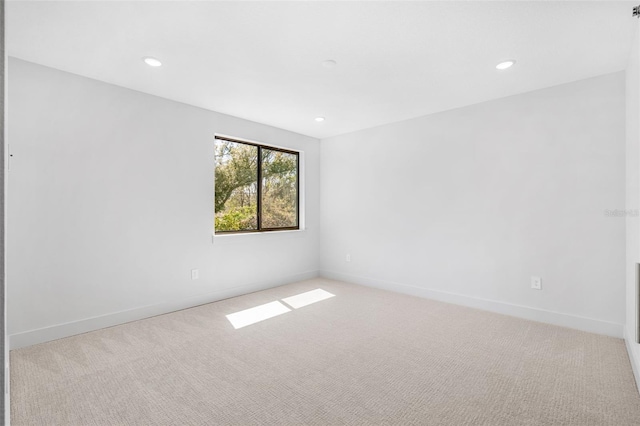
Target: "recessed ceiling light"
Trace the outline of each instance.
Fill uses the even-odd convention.
[[[495,66],[499,70],[503,70],[507,69],[511,67],[515,64],[515,61],[513,60],[509,60],[502,62]]]
[[[143,57],[143,61],[148,65],[152,67],[160,67],[162,64],[163,63],[159,60],[153,57]]]
[[[323,117],[316,117],[315,120],[317,122],[322,122],[326,119]]]
[[[336,66],[337,64],[337,62],[333,60],[326,60],[322,62],[323,67],[328,68],[332,68]]]

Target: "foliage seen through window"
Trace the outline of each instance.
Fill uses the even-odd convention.
[[[299,229],[298,185],[298,173],[299,153],[221,138],[216,138],[215,155],[215,232],[248,232],[290,229]]]

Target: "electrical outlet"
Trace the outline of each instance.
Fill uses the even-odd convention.
[[[193,280],[197,280],[199,277],[199,270],[197,269],[192,269],[191,272],[191,279]]]
[[[351,262],[351,256],[350,254],[346,254],[346,259],[345,257],[346,262]]]
[[[531,287],[532,289],[541,290],[541,277],[533,276],[531,278]]]

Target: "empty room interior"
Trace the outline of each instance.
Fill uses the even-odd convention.
[[[5,425],[640,425],[640,273],[640,6],[629,1],[42,1],[18,0],[5,2],[6,43],[5,244],[6,250]]]

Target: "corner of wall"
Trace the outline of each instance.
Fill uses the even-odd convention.
[[[624,335],[624,339],[635,380],[639,393],[640,391],[640,346],[632,337],[628,328],[625,326]]]

